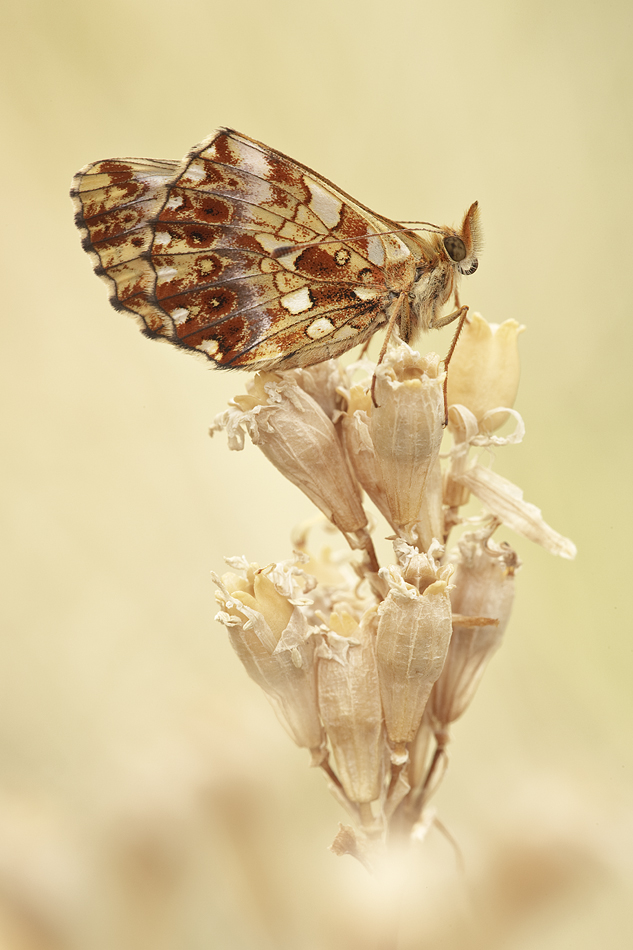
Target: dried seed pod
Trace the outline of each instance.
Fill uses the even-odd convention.
[[[227,427],[231,448],[241,448],[243,444],[243,430],[247,431],[252,441],[284,476],[303,491],[336,527],[349,536],[364,532],[367,520],[361,501],[360,489],[352,473],[333,424],[321,407],[296,381],[291,374],[259,373],[253,378],[248,395],[234,397],[234,407],[217,419],[212,430]]]
[[[245,578],[230,574],[212,577],[219,588],[216,597],[222,608],[215,618],[227,627],[231,643],[250,677],[266,692],[297,745],[311,749],[316,760],[320,758],[325,739],[318,712],[314,653],[315,641],[301,607],[290,604],[256,565],[250,565]]]
[[[389,585],[389,594],[377,610],[380,616],[376,646],[381,695],[388,737],[397,756],[404,757],[406,744],[413,740],[418,730],[430,692],[443,667],[452,631],[450,599],[447,588],[452,569],[447,566],[436,571],[436,579],[422,592],[404,580],[401,568],[394,566],[380,570]]]
[[[413,527],[419,518],[430,473],[437,460],[443,432],[444,408],[443,386],[444,374],[439,373],[439,358],[435,355],[423,357],[402,343],[376,371],[376,405],[369,409],[369,429],[379,466],[383,488],[388,500],[391,522],[406,540],[415,541]],[[437,504],[441,506],[441,497],[438,493]]]
[[[333,615],[330,619],[330,630],[322,632],[322,642],[317,648],[318,701],[321,718],[332,747],[339,777],[347,798],[355,803],[370,803],[380,796],[384,767],[384,744],[380,695],[374,643],[378,621],[376,608],[367,611],[359,625],[348,615]]]
[[[488,661],[500,645],[509,619],[514,597],[514,575],[519,563],[516,554],[507,544],[497,545],[490,540],[489,532],[464,534],[458,545],[457,567],[453,579],[451,594],[454,621],[453,632],[444,668],[433,689],[429,706],[435,720],[443,727],[456,720],[465,710],[472,699]],[[464,620],[470,617],[474,623],[469,626]],[[458,617],[464,619],[463,623],[454,622]],[[486,617],[495,623],[485,624]]]

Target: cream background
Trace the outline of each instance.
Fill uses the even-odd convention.
[[[481,202],[486,242],[478,273],[463,284],[463,299],[495,323],[512,316],[529,327],[522,339],[523,378],[517,405],[528,425],[525,443],[499,453],[496,469],[518,483],[554,526],[578,544],[574,563],[555,559],[519,538],[512,539],[524,561],[513,622],[472,708],[455,729],[451,768],[434,804],[463,850],[482,930],[469,923],[453,852],[436,831],[416,850],[403,899],[402,948],[625,949],[633,939],[627,892],[633,879],[630,592],[631,232],[631,5],[623,2],[340,2],[110,0],[5,3],[2,8],[2,455],[3,619],[0,686],[0,947],[9,949],[276,950],[374,947],[376,889],[360,867],[325,850],[344,815],[239,666],[214,615],[210,570],[222,570],[222,554],[244,553],[263,564],[289,556],[289,528],[313,512],[252,449],[230,455],[222,438],[209,441],[206,427],[244,382],[141,336],[131,320],[113,311],[79,244],[67,192],[74,171],[91,160],[122,155],[178,158],[218,125],[233,126],[305,162],[386,216],[456,224],[472,199]],[[443,353],[449,339],[436,335],[427,344]]]

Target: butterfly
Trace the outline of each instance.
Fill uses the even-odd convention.
[[[444,326],[465,312],[465,307],[443,316],[440,311],[456,292],[459,276],[474,273],[481,242],[478,203],[471,204],[459,229],[426,225],[424,237],[411,222],[399,223],[376,214],[310,168],[249,137],[225,127],[192,149],[182,162],[147,159],[117,158],[86,165],[75,176],[71,193],[76,209],[76,222],[97,274],[109,284],[113,306],[134,315],[145,334],[205,355],[216,367],[255,370],[308,366],[339,355],[370,338],[381,326],[395,326],[406,343],[419,331]]]

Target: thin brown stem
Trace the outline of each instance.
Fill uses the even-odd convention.
[[[466,875],[466,867],[463,853],[457,841],[442,822],[436,817],[433,818],[433,823],[450,844],[453,847],[459,872],[465,879]]]
[[[337,787],[342,790],[342,785],[338,777],[331,767],[327,758],[325,761],[320,763],[320,766],[330,779],[335,785]]]

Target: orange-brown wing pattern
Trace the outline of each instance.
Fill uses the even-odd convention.
[[[154,300],[155,272],[148,258],[154,238],[154,221],[166,199],[168,185],[180,167],[178,162],[130,159],[125,158],[98,162],[85,167],[75,177],[71,193],[76,207],[76,222],[82,233],[84,247],[92,258],[96,273],[105,279],[110,288],[112,304],[118,309],[126,309],[138,315],[144,329],[151,334],[160,334],[164,326],[164,315]]]
[[[138,315],[148,335],[165,337],[175,344],[202,352],[218,366],[255,369],[307,365],[339,354],[368,338],[385,320],[385,311],[394,294],[389,273],[412,263],[410,248],[396,235],[384,235],[394,224],[378,217],[306,167],[244,136],[224,129],[194,149],[182,163],[140,161],[120,159],[88,166],[77,175],[72,193],[78,208],[77,222],[85,234],[85,247],[98,261],[97,271],[115,286],[114,304]]]

